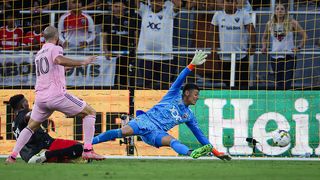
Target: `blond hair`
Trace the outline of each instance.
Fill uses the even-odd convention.
[[[287,35],[291,30],[292,32],[292,26],[291,21],[292,23],[292,19],[289,15],[288,10],[288,6],[280,2],[276,4],[275,8],[280,5],[284,6],[285,10],[286,13],[285,13],[283,21],[284,27],[283,25],[284,29],[284,34]],[[274,27],[278,23],[278,18],[276,14],[274,13],[273,12],[271,19],[272,20],[269,20],[267,24],[269,27],[270,32],[273,33]]]

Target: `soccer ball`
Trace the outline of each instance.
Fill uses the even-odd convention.
[[[285,147],[290,144],[291,138],[290,139],[290,135],[287,131],[283,130],[280,130],[274,133],[272,139],[273,137],[273,140],[274,144],[280,147]]]

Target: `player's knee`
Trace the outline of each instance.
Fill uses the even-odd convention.
[[[159,135],[156,139],[156,143],[157,141],[160,145],[161,143],[161,146],[170,146],[170,145],[173,140],[178,141],[172,137],[168,135],[164,135],[163,134]]]
[[[95,109],[94,109],[90,106],[88,104],[83,112],[85,115],[89,115],[96,116],[96,113]]]
[[[133,135],[134,134],[134,130],[128,125],[126,126],[124,126],[124,127],[120,129],[123,137]]]
[[[88,114],[94,116],[96,116],[96,111],[92,108],[89,112]]]
[[[75,156],[80,157],[82,155],[83,149],[83,145],[79,143],[77,144],[75,144],[74,147]]]
[[[41,123],[38,122],[31,119],[30,120],[27,127],[34,132],[39,128],[40,128]]]

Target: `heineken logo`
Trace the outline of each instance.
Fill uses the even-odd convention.
[[[303,91],[305,92],[293,91],[280,92],[274,91],[202,91],[201,94],[202,99],[198,101],[196,106],[193,110],[199,122],[200,126],[207,135],[211,143],[220,151],[229,153],[232,155],[252,155],[253,151],[252,147],[245,139],[251,137],[255,139],[260,143],[257,147],[259,155],[282,156],[299,156],[307,153],[316,156],[320,155],[319,137],[320,121],[320,100],[313,97],[319,97],[320,92],[312,91]],[[279,147],[272,144],[272,134],[280,129],[288,131],[291,137],[291,144],[285,147]],[[182,138],[185,136],[181,133]]]

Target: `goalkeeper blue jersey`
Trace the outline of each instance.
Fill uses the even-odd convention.
[[[192,71],[188,68],[185,68],[180,74],[176,80],[172,85],[167,94],[163,97],[161,101],[149,110],[145,114],[151,122],[157,126],[160,129],[167,131],[173,128],[173,127],[182,123],[186,123],[186,124],[196,137],[202,145],[210,144],[209,140],[208,140],[199,127],[196,118],[193,113],[189,107],[185,105],[182,99],[182,95],[180,92],[181,87],[186,77]]]

